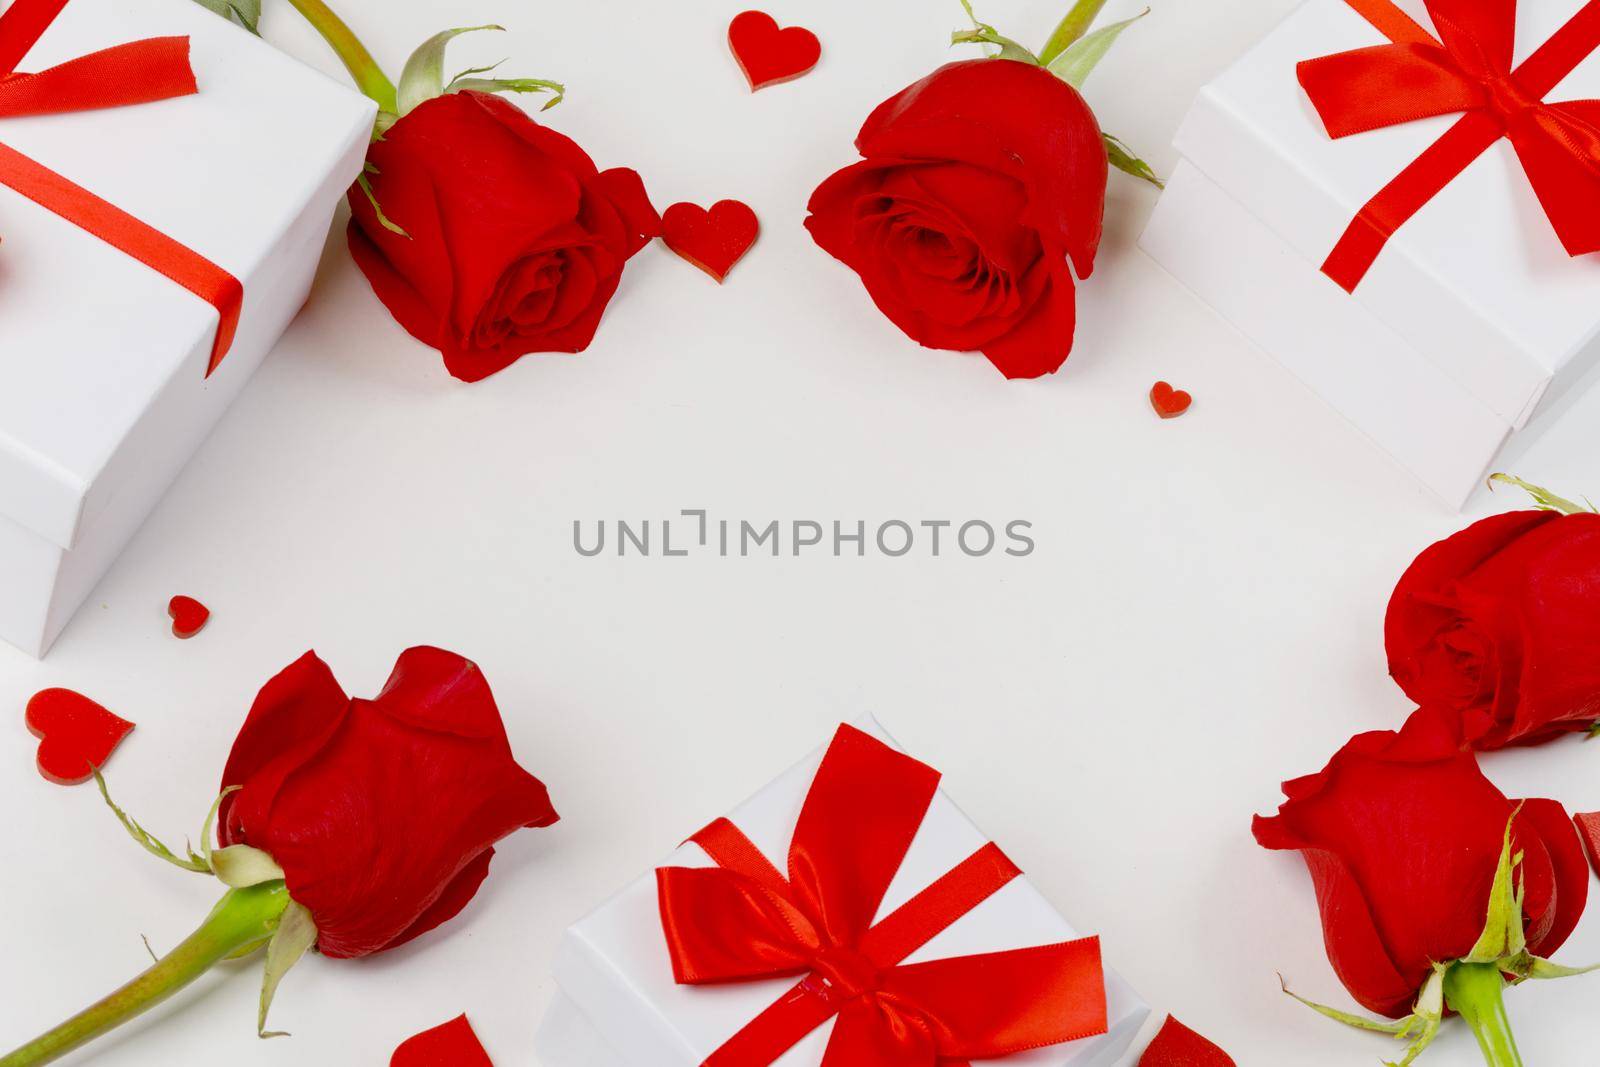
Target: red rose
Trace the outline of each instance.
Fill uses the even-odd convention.
[[[1091,274],[1100,238],[1109,159],[1096,118],[1077,91],[1043,67],[1009,59],[980,59],[949,64],[885,102],[869,116],[855,143],[864,159],[826,179],[811,197],[807,226],[818,245],[856,271],[879,309],[912,339],[930,348],[982,351],[1008,378],[1031,378],[1055,371],[1068,358],[1075,325],[1075,285],[1068,258],[1081,278]]]
[[[1584,730],[1600,719],[1600,515],[1521,511],[1487,518],[1424,551],[1401,578],[1388,607],[1384,637],[1392,675],[1412,700],[1456,712],[1467,743],[1481,749],[1541,741],[1565,732]]]
[[[1467,958],[1482,934],[1508,823],[1512,826],[1513,849],[1523,854],[1517,872],[1526,896],[1522,905],[1528,953],[1541,956],[1557,949],[1571,933],[1585,905],[1589,872],[1575,826],[1560,805],[1550,800],[1510,801],[1480,772],[1475,754],[1461,750],[1448,717],[1425,711],[1415,714],[1400,732],[1378,731],[1356,736],[1337,753],[1322,772],[1284,783],[1286,800],[1275,816],[1255,818],[1254,835],[1265,848],[1301,851],[1314,881],[1329,961],[1351,995],[1370,1010],[1396,1019],[1407,1015],[1436,965]]]
[[[659,232],[659,219],[634,170],[600,170],[574,141],[534,121],[523,110],[489,93],[461,90],[426,100],[396,122],[370,147],[370,196],[353,189],[349,240],[354,257],[385,306],[414,337],[440,351],[451,374],[467,382],[482,379],[533,351],[579,352],[589,345],[628,260]],[[384,225],[378,209],[403,235]]]
[[[222,845],[248,844],[269,854],[283,870],[290,897],[310,911],[316,925],[318,949],[328,957],[358,957],[398,946],[454,917],[475,894],[488,871],[494,843],[519,828],[546,826],[558,820],[544,786],[516,763],[490,689],[475,664],[451,652],[417,647],[403,653],[383,691],[373,700],[349,699],[321,660],[310,652],[267,683],[256,700],[228,758],[222,785],[240,788],[223,799],[217,834]]]

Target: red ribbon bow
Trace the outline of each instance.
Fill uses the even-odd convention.
[[[1543,99],[1600,45],[1600,0],[1592,0],[1520,66],[1513,66],[1516,0],[1427,0],[1427,8],[1440,36],[1437,40],[1389,0],[1345,0],[1393,43],[1305,61],[1297,67],[1300,81],[1333,138],[1462,111],[1464,117],[1365,206],[1324,264],[1323,271],[1348,291],[1354,291],[1392,234],[1501,137],[1509,138],[1546,213],[1568,253],[1575,256],[1600,250],[1600,100],[1547,104]]]
[[[838,1017],[822,1067],[951,1067],[1106,1032],[1105,988],[1097,938],[903,965],[902,960],[1021,873],[991,842],[876,924],[872,922],[936,792],[939,772],[848,726],[840,726],[807,796],[790,847],[786,879],[728,819],[717,820],[692,838],[721,866],[710,868],[662,868],[657,871],[661,919],[678,983],[711,984],[805,976],[707,1059],[707,1067],[765,1067],[834,1015]]]
[[[188,58],[188,37],[150,38],[110,48],[35,74],[16,73],[16,68],[60,13],[69,0],[17,0],[0,18],[0,119],[119,107],[191,95],[199,91]],[[204,257],[46,167],[0,142],[0,182],[171,279],[216,307],[221,318],[206,373],[210,376],[230,349],[242,306],[243,288],[238,279]]]

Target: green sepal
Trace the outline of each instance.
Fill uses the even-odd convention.
[[[1379,1033],[1410,1042],[1400,1061],[1385,1061],[1387,1067],[1409,1067],[1436,1038],[1443,1020],[1444,1001],[1443,982],[1445,968],[1437,965],[1420,990],[1411,1015],[1396,1021],[1378,1020],[1319,1004],[1293,993],[1280,976],[1283,992],[1304,1005],[1324,1016],[1347,1026],[1368,1032]]]
[[[376,219],[383,228],[404,238],[410,239],[410,234],[387,217],[377,199],[371,185],[369,173],[376,173],[376,168],[368,163],[365,170],[357,179],[357,184],[367,199],[375,214]]]
[[[1087,33],[1106,5],[1107,0],[1076,0],[1073,6],[1057,26],[1039,54],[1042,63],[1048,64]]]
[[[268,853],[241,843],[215,851],[211,857],[211,869],[218,879],[231,888],[245,888],[270,882],[284,880],[285,875],[282,869]]]
[[[1040,59],[1024,46],[1013,40],[1000,34],[994,27],[982,22],[977,18],[970,0],[960,0],[965,12],[974,25],[974,29],[953,32],[951,39],[952,45],[975,43],[995,46],[1000,50],[992,58],[1007,59],[1037,66],[1042,65]]]
[[[492,30],[503,31],[503,27],[493,24],[446,30],[431,37],[413,52],[404,67],[398,86],[398,114],[403,117],[421,104],[443,95],[445,91],[443,64],[446,47],[451,40],[466,33]]]
[[[1524,954],[1526,947],[1522,910],[1523,890],[1516,876],[1523,857],[1521,853],[1512,853],[1512,826],[1518,812],[1514,811],[1504,831],[1502,850],[1491,887],[1484,928],[1478,941],[1462,961],[1469,963],[1498,963]]]
[[[1523,489],[1534,499],[1536,509],[1569,515],[1578,514],[1592,514],[1597,512],[1595,505],[1586,498],[1582,505],[1556,495],[1548,490],[1507,473],[1494,473],[1488,480],[1491,491],[1496,483],[1508,484]]]
[[[539,110],[547,111],[564,101],[566,90],[564,84],[547,79],[525,78],[481,78],[468,76],[468,72],[463,72],[446,87],[445,93],[470,92],[500,93],[504,92],[524,94],[550,93],[551,97]]]
[[[258,1036],[265,1038],[287,1036],[287,1032],[266,1030],[266,1021],[279,984],[284,976],[316,942],[318,934],[311,912],[302,905],[290,899],[268,944],[258,1014]]]
[[[1052,73],[1077,89],[1081,90],[1088,77],[1108,53],[1123,32],[1151,12],[1147,9],[1129,19],[1118,22],[1088,34],[1073,43],[1048,63],[1047,67]]]
[[[1125,142],[1110,134],[1102,134],[1110,164],[1114,168],[1153,185],[1159,189],[1165,189],[1165,183],[1148,163],[1135,155]]]
[[[261,15],[261,0],[195,0],[199,5],[220,16],[235,22],[250,32],[259,36],[259,22]]]
[[[93,769],[92,774],[104,801],[133,840],[153,855],[179,868],[196,873],[209,874],[212,870],[204,857],[195,853],[191,848],[187,849],[187,858],[181,858],[157,838],[150,834],[112,800],[105,779],[98,769]]]

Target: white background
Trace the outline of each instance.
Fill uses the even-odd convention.
[[[153,829],[181,840],[210,804],[231,738],[259,684],[309,647],[324,655],[351,693],[372,694],[407,644],[439,643],[480,661],[502,704],[518,755],[549,784],[564,822],[506,841],[481,897],[447,930],[364,963],[310,959],[284,983],[273,1018],[295,1038],[263,1043],[252,1035],[258,964],[229,967],[71,1063],[381,1064],[404,1037],[467,1010],[498,1065],[532,1064],[531,1037],[549,995],[548,962],[560,929],[826,737],[838,721],[869,711],[946,776],[949,790],[1152,1002],[1219,1040],[1243,1064],[1369,1064],[1398,1050],[1314,1016],[1277,992],[1279,969],[1306,995],[1349,1007],[1323,956],[1310,883],[1298,859],[1254,846],[1249,816],[1276,807],[1278,780],[1315,769],[1354,731],[1398,725],[1409,706],[1384,672],[1380,620],[1394,580],[1419,549],[1463,523],[1135,249],[1154,191],[1115,176],[1098,272],[1084,287],[1077,351],[1060,375],[1008,384],[980,357],[922,351],[877,315],[852,273],[814,248],[800,224],[809,190],[855,156],[849,142],[869,107],[946,59],[946,34],[963,23],[956,0],[771,0],[767,10],[819,32],[825,59],[810,77],[750,95],[722,42],[737,2],[454,0],[345,1],[352,22],[393,71],[421,39],[446,26],[501,21],[514,33],[461,41],[450,67],[511,56],[506,72],[566,79],[571,100],[546,117],[607,165],[637,167],[658,205],[739,196],[761,215],[764,237],[722,288],[657,245],[638,255],[592,349],[580,357],[534,356],[487,382],[464,387],[391,322],[335,238],[308,310],[43,665],[0,650],[0,813],[0,1045],[13,1045],[128,978],[148,961],[138,935],[167,948],[201,919],[216,887],[147,858],[123,837],[91,788],[61,789],[38,778],[21,707],[36,688],[68,684],[140,723],[108,771],[121,801]],[[668,518],[698,506],[715,520],[1031,519],[1039,549],[1029,558],[579,558],[571,546],[573,520]],[[1162,0],[1088,85],[1103,124],[1168,169],[1171,136],[1195,90],[1289,10],[1291,0]],[[1516,989],[1508,997],[1529,1065],[1577,1065],[1600,1037],[1595,976]],[[1576,810],[1600,808],[1599,751],[1575,741],[1484,761],[1508,794],[1556,795]],[[1518,468],[1571,494],[1600,493],[1596,421],[1580,412]],[[987,0],[979,12],[1013,36],[1038,44],[1064,0]],[[267,36],[331,72],[337,68],[284,4],[272,0]],[[167,634],[166,600],[182,591],[214,607],[212,626],[187,644]],[[1157,377],[1194,391],[1191,413],[1163,423],[1144,399]],[[1429,1062],[1476,1063],[1469,1035],[1450,1027]],[[1600,918],[1590,917],[1561,959],[1600,960]],[[1506,492],[1474,502],[1476,514],[1521,503]]]

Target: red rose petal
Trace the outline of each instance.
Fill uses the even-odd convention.
[[[1236,1067],[1235,1061],[1218,1047],[1180,1022],[1170,1015],[1139,1061],[1139,1067]]]
[[[1151,389],[1149,395],[1152,406],[1159,416],[1164,419],[1175,418],[1185,413],[1191,406],[1193,399],[1190,393],[1176,389],[1166,381],[1157,381]]]
[[[1573,817],[1590,863],[1596,872],[1600,875],[1600,812],[1594,813],[1580,813]]]
[[[801,27],[780,28],[773,17],[761,11],[746,11],[733,18],[728,31],[729,44],[738,63],[753,91],[770,85],[800,77],[814,68],[821,58],[820,42],[814,33]]]
[[[79,784],[91,778],[94,770],[103,767],[113,752],[135,724],[118,717],[97,703],[74,691],[62,688],[51,688],[37,693],[28,702],[25,713],[25,724],[31,733],[40,739],[36,764],[41,775],[49,781],[63,785]]]
[[[396,1049],[391,1059],[391,1067],[494,1067],[490,1059],[464,1013],[447,1023],[409,1038]]]
[[[662,217],[662,239],[675,254],[706,272],[720,283],[756,241],[760,228],[758,218],[752,209],[738,200],[726,199],[715,203],[709,211],[691,203],[676,203],[667,208]]]
[[[169,601],[168,611],[172,621],[172,633],[180,639],[187,639],[199,633],[206,625],[210,616],[210,611],[202,602],[187,596],[179,595],[174,597]]]

